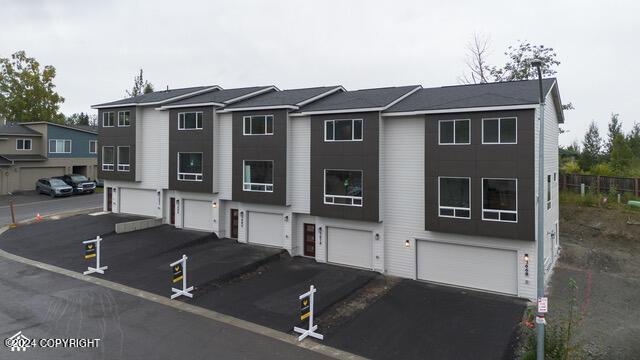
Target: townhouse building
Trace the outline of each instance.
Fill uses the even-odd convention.
[[[159,217],[175,227],[205,231],[244,242],[286,249],[291,255],[309,257],[317,261],[356,267],[396,276],[535,299],[536,279],[536,230],[538,87],[537,81],[511,82],[429,88],[418,85],[348,91],[340,86],[280,90],[273,86],[227,89],[214,86],[167,90],[93,106],[99,111],[99,177],[105,179],[105,210]],[[564,121],[557,81],[545,78],[545,180],[545,260],[550,273],[558,252],[558,124]]]

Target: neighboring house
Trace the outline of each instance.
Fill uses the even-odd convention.
[[[164,91],[93,106],[99,110],[101,155],[99,177],[105,179],[105,210],[159,217],[176,227],[207,231],[243,242],[283,248],[295,256],[306,256],[318,261],[362,268],[397,276],[483,290],[532,299],[536,294],[536,213],[538,81],[521,81],[424,89],[419,85],[347,91],[340,86],[284,90],[269,87],[225,90],[215,86]],[[548,277],[558,252],[558,124],[564,121],[556,79],[543,80],[546,97],[545,129],[545,242]]]
[[[59,176],[70,173],[82,174],[94,179],[97,174],[97,132],[95,128],[86,127],[75,127],[45,122],[25,122],[21,123],[7,123],[0,126],[0,193],[5,194],[17,191],[34,190],[36,181],[41,178],[53,176]]]

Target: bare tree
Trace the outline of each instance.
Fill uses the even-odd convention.
[[[458,78],[458,81],[463,84],[475,84],[488,82],[489,68],[486,58],[490,51],[490,41],[489,37],[475,32],[472,41],[468,42],[466,46],[466,58],[465,62],[466,66],[466,72]]]

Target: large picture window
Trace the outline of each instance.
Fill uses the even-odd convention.
[[[324,204],[330,204],[352,206],[363,206],[363,187],[362,178],[363,172],[360,170],[329,170],[325,169]]]
[[[105,127],[114,127],[115,125],[115,113],[113,112],[104,112],[102,118],[102,126]]]
[[[483,139],[482,140],[483,144],[513,144],[517,143],[517,119],[513,116],[508,118],[490,118],[482,120]]]
[[[273,123],[274,119],[273,115],[259,115],[255,116],[243,116],[243,135],[273,135]]]
[[[347,120],[327,120],[324,122],[325,130],[325,141],[361,141],[363,138],[363,127],[362,129],[363,119],[349,119]]]
[[[439,145],[466,145],[470,144],[470,119],[463,119],[461,120],[439,120],[438,124],[439,126]]]
[[[128,146],[120,146],[117,148],[118,152],[118,171],[121,171],[126,172],[130,171],[130,147]]]
[[[494,221],[517,222],[517,179],[483,179],[483,207],[482,220]]]
[[[130,111],[119,111],[118,114],[118,127],[126,127],[130,126]]]
[[[72,142],[71,140],[61,139],[53,139],[49,140],[49,153],[71,153],[71,148]]]
[[[471,210],[470,207],[470,194],[471,190],[470,185],[470,178],[466,177],[439,177],[439,216],[446,217],[470,219]]]
[[[178,130],[198,130],[203,128],[203,112],[185,112],[178,114]]]
[[[102,149],[102,170],[105,171],[113,171],[114,169],[114,158],[115,160],[114,151],[114,147],[112,146],[103,146]]]
[[[202,160],[202,153],[191,153],[183,152],[177,154],[178,158],[178,180],[187,181],[203,181]]]
[[[273,161],[267,161],[245,160],[243,163],[243,191],[268,192],[273,192]]]

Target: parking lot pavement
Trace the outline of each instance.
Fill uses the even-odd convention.
[[[8,202],[13,199],[14,205],[14,212],[16,222],[35,218],[38,213],[43,216],[70,211],[88,209],[102,208],[103,194],[99,193],[77,195],[61,198],[52,198],[46,195],[39,194],[34,191],[26,191],[11,195],[0,195],[0,226],[12,223],[11,210]]]
[[[428,284],[410,280],[403,280],[385,295],[354,318],[325,337],[325,344],[373,359],[513,359],[513,347],[515,343],[517,327],[526,305],[523,300],[509,297]]]

